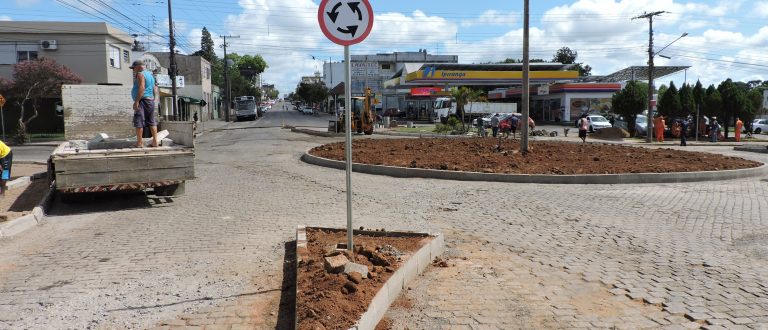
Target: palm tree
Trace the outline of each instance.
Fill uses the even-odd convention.
[[[451,91],[451,95],[454,99],[456,103],[456,111],[458,116],[460,116],[462,124],[462,130],[465,130],[465,115],[464,106],[469,103],[471,108],[471,103],[480,100],[484,96],[484,92],[480,90],[475,90],[468,87],[463,86],[458,88],[453,88]]]

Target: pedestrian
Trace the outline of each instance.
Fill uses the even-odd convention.
[[[582,114],[580,119],[578,120],[579,134],[579,138],[581,138],[584,144],[587,136],[588,125],[589,125],[586,114]]]
[[[680,146],[687,146],[687,133],[690,123],[689,119],[685,117],[680,124],[680,137],[681,141]]]
[[[740,142],[741,138],[741,134],[743,127],[743,123],[738,116],[737,118],[736,116],[735,130],[736,128],[735,134],[735,138],[736,142]]]
[[[196,122],[198,121],[198,113],[196,112],[194,112],[193,117],[193,121]]]
[[[497,112],[491,119],[490,121],[492,130],[492,136],[496,138],[499,130],[500,122],[499,114]]]
[[[477,131],[478,129],[477,133],[479,137],[484,137],[485,135],[485,129],[483,119],[482,117],[479,117],[475,119],[476,123]]]
[[[136,147],[140,148],[144,147],[143,142],[143,130],[145,126],[149,126],[152,137],[151,147],[158,147],[157,134],[157,120],[154,107],[154,102],[155,98],[158,94],[154,78],[151,71],[145,71],[141,60],[135,60],[129,68],[133,70],[134,75],[132,93],[134,115],[133,118],[133,125],[136,130],[137,140]]]
[[[517,131],[519,124],[520,126],[520,118],[516,115],[512,115],[510,120],[511,126],[512,138],[515,139],[516,139],[516,129]]]
[[[657,137],[657,142],[664,142],[665,121],[662,115],[659,115],[656,119],[655,125],[654,127],[655,133]]]
[[[9,182],[11,175],[12,164],[13,154],[12,149],[8,146],[2,141],[0,141],[0,168],[2,169],[2,173],[0,176],[0,195],[4,195],[4,194],[7,189],[6,186],[8,180]]]
[[[712,117],[712,119],[710,123],[709,134],[710,132],[710,141],[713,142],[717,142],[719,128],[719,124],[717,123],[717,119],[716,117]]]
[[[510,122],[510,118],[506,118],[500,122],[500,123],[501,136],[505,139],[509,137],[510,129],[511,131]]]

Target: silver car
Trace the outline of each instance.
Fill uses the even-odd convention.
[[[752,125],[752,127],[754,134],[761,134],[765,132],[768,132],[768,119],[754,119]]]

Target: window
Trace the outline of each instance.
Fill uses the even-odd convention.
[[[129,63],[130,61],[130,55],[129,51],[125,50],[123,50],[123,60],[125,63]]]
[[[120,57],[120,51],[119,47],[109,46],[109,65],[114,68],[118,68],[118,70],[121,66]]]
[[[391,65],[389,64],[382,64],[381,67],[382,70],[389,70],[391,69]]]
[[[17,54],[17,63],[20,63],[24,61],[37,59],[38,55],[37,51],[18,51]]]

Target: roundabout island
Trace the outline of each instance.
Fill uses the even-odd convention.
[[[413,139],[362,139],[353,141],[353,172],[403,177],[444,179],[448,180],[564,184],[666,183],[723,180],[765,175],[768,171],[768,166],[762,163],[740,158],[711,153],[678,150],[667,148],[647,148],[639,146],[596,143],[576,143],[556,141],[532,141],[527,154],[520,154],[518,140],[487,138],[459,139],[432,138]],[[311,164],[340,169],[345,168],[344,155],[344,143],[332,143],[312,148],[301,157],[303,161]]]

